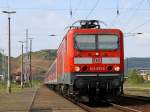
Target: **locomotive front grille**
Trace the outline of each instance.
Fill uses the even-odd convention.
[[[75,76],[80,77],[91,77],[89,76],[97,77],[95,76],[100,77],[105,77],[112,76],[112,77],[116,76],[120,76],[122,74],[116,74],[112,73],[114,74],[110,73],[104,73],[106,74],[102,73],[104,74],[100,73],[79,73],[75,74]]]
[[[76,87],[82,88],[87,87],[95,88],[97,84],[98,84],[100,88],[105,88],[109,85],[108,84],[112,86],[110,87],[116,87],[120,86],[120,85],[123,81],[123,75],[119,74],[98,74],[94,73],[96,74],[92,73],[94,74],[90,73],[92,74],[87,73],[77,74],[78,73],[74,74],[74,80]]]

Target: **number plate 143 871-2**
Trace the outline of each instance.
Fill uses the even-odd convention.
[[[104,71],[105,69],[105,67],[90,67],[90,70],[93,71]]]

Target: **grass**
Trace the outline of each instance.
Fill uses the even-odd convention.
[[[12,82],[11,85],[11,89],[12,93],[18,93],[22,92],[22,89],[20,85],[16,83]],[[6,93],[7,91],[7,86],[6,82],[2,82],[1,80],[0,85],[0,94]]]
[[[12,93],[19,93],[23,92],[24,88],[30,88],[30,86],[27,86],[23,88],[21,88],[20,84],[13,82],[12,81],[11,86]],[[5,94],[7,91],[7,86],[6,82],[0,81],[0,94]],[[33,84],[32,88],[37,88],[41,86],[42,85],[42,81],[38,80],[35,80],[31,83]]]
[[[6,84],[2,81],[0,81],[0,93],[4,93],[5,92]]]
[[[32,83],[33,83],[33,87],[36,88],[40,87],[43,83],[43,81],[39,80],[33,80]]]
[[[43,59],[49,60],[53,60],[56,56],[56,50],[54,49],[50,49],[52,50],[43,50],[35,52],[32,53],[32,56],[35,57],[41,57]]]
[[[150,81],[144,81],[143,77],[140,75],[139,74],[137,70],[132,70],[128,72],[128,80],[127,78],[124,84],[124,87],[134,88],[145,89],[146,88],[150,88]]]
[[[146,89],[150,89],[150,81],[141,83],[128,83],[127,80],[124,84],[124,87],[135,88],[139,89],[140,90]]]

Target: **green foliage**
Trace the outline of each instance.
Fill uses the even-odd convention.
[[[43,50],[35,52],[32,53],[32,56],[35,56],[40,57],[44,59],[51,60],[49,59],[54,59],[56,56],[56,50],[54,49],[50,49],[52,50]]]
[[[33,82],[33,87],[38,88],[36,87],[40,87],[43,83],[43,81],[39,80],[33,80],[32,84]]]
[[[132,84],[142,84],[144,81],[142,76],[138,74],[138,71],[136,70],[132,70],[128,72],[128,76],[127,83]]]
[[[5,81],[0,81],[0,90],[5,88],[6,86],[7,85],[3,82]]]
[[[29,88],[30,88],[30,86],[26,86],[23,88],[22,89],[20,84],[15,82],[11,82],[11,87],[12,93],[19,93],[23,91],[24,89]],[[7,82],[6,81],[4,82],[5,81],[0,81],[0,94],[2,94],[6,93],[7,89]],[[32,88],[39,88],[41,85],[42,87],[43,81],[39,80],[33,80],[32,83],[32,85],[33,83]]]
[[[11,85],[12,93],[16,93],[21,92],[21,88],[20,84],[13,82],[11,82]],[[4,82],[5,81],[0,81],[0,93],[6,93],[7,89],[7,82],[6,81]]]
[[[2,74],[2,54],[0,52],[0,74]]]
[[[0,75],[4,74],[4,71],[6,74],[7,68],[7,62],[6,64],[7,61],[3,58],[7,57],[1,53],[0,54]]]

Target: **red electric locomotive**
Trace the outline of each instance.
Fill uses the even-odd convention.
[[[99,22],[96,20],[81,20],[80,22],[79,20],[80,26],[72,26],[63,39],[58,49],[57,54],[57,63],[55,60],[56,66],[56,75],[57,85],[52,83],[48,83],[51,85],[56,87],[58,91],[62,93],[63,94],[71,94],[77,97],[82,100],[87,101],[91,99],[103,96],[118,95],[122,94],[123,92],[124,67],[124,57],[123,36],[123,32],[118,29],[104,29],[100,28]],[[48,74],[51,75],[53,74]]]

